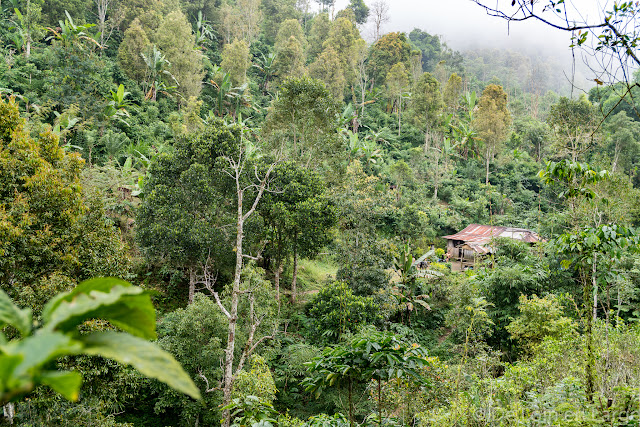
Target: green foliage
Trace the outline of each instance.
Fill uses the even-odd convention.
[[[221,392],[206,392],[210,388],[216,386],[222,375],[219,362],[223,355],[226,338],[226,320],[213,300],[197,293],[193,303],[182,309],[175,310],[162,318],[158,325],[158,345],[177,359],[192,378],[196,379],[198,387],[203,397],[201,401],[197,402],[183,396],[166,387],[155,387],[151,390],[157,397],[149,402],[140,401],[136,404],[142,407],[149,405],[151,411],[168,416],[173,415],[187,423],[199,418],[202,422],[214,423],[219,422],[220,414],[218,407],[222,401]]]
[[[351,0],[348,7],[353,10],[355,15],[355,19],[358,24],[364,24],[367,20],[370,11],[368,6],[364,2],[363,0]]]
[[[354,333],[364,326],[375,322],[380,319],[379,307],[372,297],[366,297],[354,295],[350,287],[345,282],[334,282],[323,287],[308,305],[308,315],[311,320],[311,334],[318,340],[325,342],[338,342],[344,334]]]
[[[324,390],[331,387],[347,387],[349,391],[349,419],[353,425],[354,419],[352,396],[351,391],[354,383],[365,382],[372,380],[377,380],[380,388],[380,382],[406,377],[419,384],[425,386],[429,385],[423,377],[417,371],[428,364],[425,351],[418,344],[407,345],[402,342],[393,334],[377,332],[368,332],[353,339],[349,343],[326,349],[321,356],[315,358],[307,364],[310,376],[305,379],[304,383],[308,391],[313,391],[318,398]],[[381,424],[381,415],[379,411],[379,424]]]
[[[233,399],[232,403],[222,408],[231,411],[232,422],[231,426],[235,427],[254,426],[269,427],[277,424],[277,413],[273,408],[271,404],[263,401],[255,396],[245,396],[247,397]]]
[[[238,151],[239,136],[239,128],[229,128],[219,121],[213,121],[204,132],[195,134],[177,144],[174,152],[160,154],[151,165],[148,178],[145,183],[145,197],[138,211],[136,237],[141,247],[151,259],[164,258],[171,263],[181,266],[195,265],[205,262],[210,255],[225,259],[225,240],[217,227],[225,217],[224,205],[220,200],[226,196],[224,184],[221,182],[220,157]],[[212,252],[213,247],[220,248]]]
[[[0,174],[0,237],[0,278],[2,288],[14,299],[26,302],[38,312],[43,302],[75,282],[96,275],[121,275],[126,273],[127,261],[123,247],[114,228],[104,220],[102,208],[84,200],[80,179],[80,171],[83,161],[77,154],[66,153],[58,146],[58,138],[49,131],[42,133],[37,140],[32,139],[25,129],[26,124],[18,115],[18,109],[13,99],[8,102],[0,100]]]
[[[221,68],[230,75],[232,85],[237,87],[245,84],[247,71],[250,66],[249,50],[249,46],[247,42],[243,40],[236,40],[232,43],[226,44],[223,50]]]
[[[599,121],[597,117],[595,108],[584,95],[577,100],[573,100],[563,97],[555,104],[551,108],[547,121],[554,135],[553,146],[559,156],[569,156],[574,163],[584,156],[587,151],[598,142],[594,135],[599,125]]]
[[[418,125],[422,125],[426,123],[427,129],[431,128],[442,109],[444,105],[439,83],[430,73],[423,73],[414,85],[410,106],[411,112]]]
[[[576,327],[572,319],[562,315],[563,311],[559,298],[552,294],[548,295],[543,298],[539,298],[534,294],[530,298],[525,295],[520,295],[519,306],[520,315],[509,324],[506,328],[510,334],[512,339],[519,341],[521,345],[530,350],[541,343],[545,337],[549,336],[554,337],[558,337],[569,334],[575,333]]]
[[[272,174],[272,184],[279,192],[266,193],[258,210],[270,229],[276,268],[280,268],[283,261],[289,253],[311,258],[330,241],[330,230],[336,221],[334,208],[325,194],[325,186],[320,175],[316,172],[306,170],[292,162],[283,162],[276,167]]]
[[[250,370],[241,370],[236,375],[236,379],[234,382],[233,397],[242,400],[248,399],[253,396],[258,398],[262,404],[272,405],[276,396],[276,388],[273,377],[265,360],[262,356],[254,355],[249,362]]]
[[[142,26],[138,18],[136,18],[127,29],[124,33],[124,37],[118,48],[118,61],[120,66],[128,77],[140,83],[145,79],[147,68],[142,54],[148,52],[150,44],[149,39]]]
[[[265,124],[265,130],[274,138],[280,140],[285,137],[288,142],[284,148],[292,160],[308,164],[331,164],[333,157],[341,156],[341,152],[338,148],[339,141],[336,134],[337,104],[333,97],[321,81],[305,77],[300,78],[289,78],[283,83],[277,96],[273,103]]]
[[[372,47],[369,54],[370,55],[368,65],[372,76],[375,82],[382,84],[392,67],[399,63],[405,63],[407,68],[409,68],[408,62],[409,60],[411,49],[406,36],[404,33],[388,33],[379,39]]]
[[[202,53],[195,49],[195,40],[190,26],[184,14],[176,10],[165,17],[152,39],[162,53],[166,55],[166,59],[171,65],[170,71],[177,83],[177,91],[184,100],[199,96],[202,86],[202,80],[204,76]]]
[[[146,376],[158,379],[175,389],[196,398],[200,398],[200,393],[188,376],[171,356],[145,340],[155,338],[155,313],[149,296],[139,288],[117,279],[93,279],[81,283],[71,292],[62,293],[47,303],[43,311],[41,328],[32,331],[31,309],[18,309],[5,293],[0,291],[1,326],[7,325],[15,327],[21,333],[21,339],[8,340],[0,333],[0,360],[3,368],[0,372],[0,403],[5,404],[28,394],[41,385],[46,385],[70,400],[77,400],[82,378],[78,372],[50,370],[46,366],[62,356],[81,354],[101,356],[131,365]],[[77,329],[83,322],[93,318],[102,318],[135,335],[113,331],[97,332],[81,335],[77,335]]]

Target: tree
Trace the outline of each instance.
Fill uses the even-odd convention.
[[[223,393],[223,406],[231,403],[233,387],[237,372],[241,370],[246,360],[260,344],[269,337],[255,338],[255,334],[264,317],[257,314],[255,304],[256,280],[247,270],[243,260],[248,256],[245,245],[245,228],[258,206],[264,194],[270,190],[271,175],[277,163],[265,163],[256,157],[257,153],[243,136],[239,125],[226,126],[221,120],[214,120],[200,133],[187,140],[178,142],[175,153],[160,155],[150,172],[148,195],[140,209],[138,238],[142,248],[151,255],[166,258],[189,269],[190,283],[189,297],[192,302],[197,283],[212,296],[227,322],[227,339],[219,388]],[[216,275],[213,270],[222,267],[218,254],[230,255],[232,281],[222,299],[215,287]],[[248,302],[247,342],[238,360],[236,358],[237,329],[242,300]],[[230,422],[230,412],[225,410],[223,416],[227,427]],[[228,223],[232,223],[236,233],[227,233]]]
[[[433,72],[436,66],[442,59],[442,43],[439,36],[430,34],[417,28],[416,28],[409,33],[409,38],[414,45],[422,52],[422,67],[425,72]]]
[[[342,64],[338,55],[331,45],[328,46],[316,60],[316,61],[309,66],[309,75],[312,77],[324,82],[336,100],[342,100],[344,96],[344,91],[346,84]]]
[[[91,0],[70,0],[63,2],[40,2],[42,6],[43,22],[45,26],[52,26],[56,24],[60,18],[64,16],[66,12],[75,17],[81,22],[88,22],[90,18],[91,4],[92,4]]]
[[[574,163],[597,142],[594,134],[599,125],[599,121],[596,116],[596,110],[586,97],[582,96],[577,100],[573,100],[563,97],[555,104],[551,108],[547,121],[554,135],[554,147],[557,153],[561,156],[568,155]]]
[[[335,2],[335,0],[314,0],[322,7],[322,11],[325,12],[333,6]]]
[[[325,49],[330,47],[334,49],[340,61],[342,72],[346,79],[347,84],[351,85],[355,77],[354,70],[358,45],[361,39],[359,32],[354,23],[348,19],[343,17],[339,17],[332,23],[327,40],[324,43]]]
[[[284,81],[288,77],[299,77],[304,73],[306,40],[302,28],[297,20],[292,19],[283,22],[278,31],[274,48],[276,55],[274,62],[274,66],[275,74],[279,77],[280,81]]]
[[[261,9],[261,0],[238,0],[236,6],[239,12],[239,30],[243,39],[250,45],[258,36],[263,17]]]
[[[0,362],[3,367],[0,377],[0,405],[5,405],[31,393],[38,386],[48,386],[68,400],[77,401],[83,376],[76,371],[50,370],[51,363],[64,356],[83,355],[100,356],[133,366],[145,376],[158,379],[171,387],[196,399],[200,398],[199,391],[190,378],[172,356],[146,340],[156,338],[155,312],[149,295],[140,288],[115,278],[102,278],[84,281],[70,291],[59,294],[47,302],[42,313],[41,322],[34,322],[31,310],[18,308],[4,292],[0,289],[0,327],[11,326],[19,333],[10,340],[1,332]],[[125,332],[117,332],[113,330],[79,333],[79,327],[86,321],[97,318],[106,320]]]
[[[355,19],[358,24],[362,25],[367,21],[370,12],[369,7],[365,4],[363,0],[350,0],[348,8],[352,9],[355,15]]]
[[[608,136],[607,140],[612,159],[611,172],[616,173],[620,168],[623,172],[631,169],[633,159],[637,158],[638,151],[640,147],[637,142],[640,141],[640,126],[637,121],[632,120],[625,111],[622,111],[610,117],[605,126],[605,130]]]
[[[138,210],[136,238],[144,254],[151,260],[161,260],[175,267],[187,269],[189,279],[188,302],[193,303],[200,275],[205,274],[208,267],[219,271],[229,267],[232,262],[227,247],[231,242],[225,238],[221,228],[231,215],[224,207],[225,193],[221,191],[219,182],[221,178],[219,158],[235,143],[238,135],[227,131],[219,121],[210,124],[203,133],[193,135],[184,141],[179,141],[173,152],[162,153],[155,158],[149,169],[149,177],[145,184],[145,197]]]
[[[278,29],[275,41],[274,48],[276,51],[280,48],[288,43],[290,38],[293,37],[297,40],[304,49],[306,49],[306,40],[304,32],[298,20],[296,19],[288,19],[283,22]]]
[[[120,30],[125,31],[135,19],[138,19],[149,37],[156,31],[162,22],[164,16],[171,12],[170,5],[160,0],[129,0],[126,2],[119,2],[117,6],[117,11],[123,18],[120,24]]]
[[[138,82],[143,82],[146,74],[147,68],[142,54],[148,52],[149,48],[151,44],[138,18],[136,18],[125,32],[124,37],[118,49],[118,61],[125,74],[130,78]]]
[[[320,13],[314,17],[312,22],[308,40],[309,40],[309,46],[308,53],[309,59],[313,60],[323,51],[325,42],[329,36],[330,29],[332,24],[327,13]]]
[[[489,166],[494,157],[498,152],[500,144],[504,142],[508,134],[511,121],[511,115],[507,108],[507,96],[502,87],[494,84],[489,84],[484,90],[479,100],[477,110],[474,121],[474,127],[478,130],[478,135],[483,142],[484,153],[486,169],[486,175],[485,184],[489,185]]]
[[[271,174],[276,166],[276,162],[268,164],[260,171],[247,144],[239,136],[239,130],[236,126],[233,130],[236,136],[236,144],[230,148],[218,158],[225,164],[223,171],[230,179],[230,183],[235,192],[235,243],[233,247],[235,254],[235,265],[232,285],[230,286],[228,308],[221,303],[217,293],[212,292],[221,310],[228,319],[228,335],[223,368],[223,405],[228,406],[231,402],[234,382],[238,372],[242,370],[245,361],[260,343],[274,335],[261,337],[254,344],[254,335],[258,327],[264,318],[256,315],[254,309],[254,290],[241,289],[244,271],[244,262],[245,254],[243,249],[245,224],[255,212],[264,194],[270,191]],[[251,306],[249,317],[249,337],[237,365],[234,370],[236,335],[236,331],[240,301],[242,297],[248,298]],[[230,410],[226,409],[223,413],[224,420],[223,427],[229,427],[231,419]]]
[[[394,65],[387,74],[385,79],[389,96],[392,102],[392,111],[396,111],[398,115],[398,135],[400,137],[401,129],[402,100],[409,83],[409,76],[404,63],[401,62]]]
[[[401,62],[408,68],[411,51],[411,48],[405,34],[395,32],[387,34],[378,40],[377,40],[370,50],[368,64],[370,70],[370,74],[376,84],[383,84],[388,73],[393,66]]]
[[[274,271],[277,298],[279,299],[280,289],[280,275],[285,257],[290,253],[293,257],[293,274],[291,287],[292,301],[296,303],[297,293],[298,256],[312,257],[329,242],[329,232],[335,221],[335,214],[332,206],[325,194],[325,186],[320,176],[317,172],[307,170],[291,162],[283,162],[273,170],[271,185],[278,191],[266,194],[258,210],[270,229],[275,264]]]
[[[410,104],[411,114],[415,123],[425,127],[425,140],[424,147],[425,153],[429,149],[434,125],[444,106],[439,82],[429,73],[423,73],[415,84],[412,93],[412,98]]]
[[[443,91],[443,100],[449,111],[456,111],[459,105],[460,99],[462,92],[462,78],[455,73],[452,73],[447,82]]]
[[[261,6],[262,8],[264,19],[262,23],[262,31],[268,43],[274,43],[278,32],[283,22],[287,20],[296,19],[300,18],[300,13],[296,7],[297,0],[262,0]]]
[[[289,158],[302,164],[316,166],[328,160],[341,154],[336,146],[339,142],[336,132],[337,106],[336,101],[321,81],[307,77],[300,78],[289,78],[283,84],[276,98],[272,103],[271,109],[267,117],[265,127],[266,132],[278,140],[283,136],[287,138],[285,149]]]
[[[12,97],[8,102],[0,100],[0,286],[12,299],[17,300],[39,312],[44,301],[52,297],[56,293],[71,288],[78,281],[97,275],[123,276],[128,268],[128,262],[123,245],[115,228],[106,222],[104,211],[97,201],[85,199],[80,181],[80,173],[84,162],[77,153],[66,153],[59,145],[58,137],[49,130],[41,133],[36,140],[31,137],[25,121],[20,118],[17,104]]]
[[[29,58],[31,54],[31,47],[33,42],[38,40],[42,32],[42,28],[39,23],[41,19],[41,5],[36,1],[27,0],[25,6],[21,12],[18,8],[14,6],[15,19],[11,22],[15,24],[14,45],[16,40],[17,42],[16,48],[24,50],[25,58]],[[17,2],[13,4],[17,6]]]
[[[114,12],[111,7],[113,4],[113,0],[93,0],[96,7],[97,26],[100,36],[100,44],[103,48],[107,47],[106,44],[109,40],[115,29],[119,23],[118,21],[124,17],[119,14]]]
[[[349,418],[351,426],[355,425],[353,405],[353,388],[356,384],[373,380],[377,382],[378,418],[378,426],[382,426],[382,382],[400,378],[407,378],[422,385],[427,385],[426,380],[418,374],[418,369],[428,365],[426,358],[426,352],[417,344],[408,345],[399,340],[396,336],[390,333],[375,332],[365,333],[351,340],[350,344],[324,349],[322,356],[317,357],[307,364],[309,375],[303,383],[308,391],[314,391],[317,399],[327,387],[346,387],[348,391]]]
[[[177,83],[177,91],[185,101],[192,97],[197,97],[201,91],[204,74],[202,54],[196,49],[195,42],[191,27],[186,18],[180,11],[174,11],[167,15],[158,29],[154,34],[152,39],[171,65],[171,72]]]
[[[357,295],[371,295],[388,286],[389,280],[388,270],[392,265],[393,256],[390,252],[391,242],[379,235],[377,231],[384,227],[386,219],[394,215],[393,195],[379,177],[369,175],[364,171],[361,163],[356,160],[349,165],[343,179],[336,185],[331,186],[332,199],[336,205],[339,231],[334,242],[338,259],[342,262],[336,275],[337,279],[347,282]]]
[[[232,44],[226,44],[223,50],[221,68],[230,75],[232,85],[236,87],[242,86],[246,81],[246,73],[251,64],[249,46],[246,41],[236,39]]]
[[[374,27],[374,39],[376,42],[381,38],[382,34],[382,29],[383,25],[389,21],[389,6],[385,0],[377,0],[372,4],[372,8],[371,10]]]
[[[587,399],[592,402],[595,391],[595,362],[593,324],[597,316],[599,283],[606,283],[609,288],[611,278],[609,274],[620,259],[623,249],[627,247],[637,250],[638,238],[635,231],[615,224],[601,224],[601,215],[594,214],[595,223],[582,227],[573,224],[573,229],[559,236],[555,241],[556,251],[564,258],[562,264],[566,268],[572,267],[575,273],[574,280],[582,288],[583,306],[583,315],[586,339],[585,364],[586,389]],[[566,159],[559,162],[547,162],[545,169],[539,171],[539,176],[547,186],[558,185],[563,189],[558,198],[566,200],[573,212],[575,205],[583,200],[595,202],[598,196],[592,188],[595,184],[607,180],[610,176],[607,171],[596,171],[590,165],[570,161]]]

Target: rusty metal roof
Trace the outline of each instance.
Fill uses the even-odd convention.
[[[492,239],[500,237],[516,239],[528,243],[535,243],[542,240],[538,234],[530,230],[521,228],[482,225],[478,224],[471,224],[463,230],[453,235],[443,236],[446,240],[455,240],[464,242],[472,246],[485,245],[491,242]]]

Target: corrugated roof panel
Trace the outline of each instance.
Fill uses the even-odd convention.
[[[494,251],[489,245],[492,239],[499,237],[509,238],[530,243],[535,243],[542,240],[538,234],[530,230],[520,228],[497,226],[492,226],[476,224],[471,224],[463,230],[453,235],[443,236],[445,239],[465,242],[470,248],[479,253],[484,254]]]

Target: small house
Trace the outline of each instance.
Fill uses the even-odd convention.
[[[462,269],[473,266],[478,258],[494,252],[496,250],[492,245],[492,241],[498,238],[510,238],[532,244],[536,243],[542,240],[538,234],[528,229],[499,226],[492,226],[476,224],[471,224],[461,231],[453,235],[443,236],[447,241],[447,253],[452,263],[457,264],[455,267]]]

